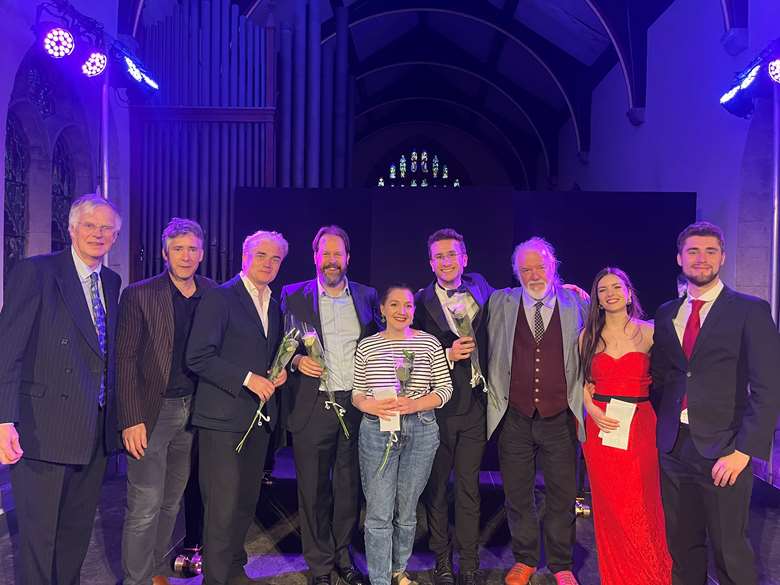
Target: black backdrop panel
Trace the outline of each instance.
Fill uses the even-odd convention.
[[[392,282],[402,281],[417,289],[433,278],[427,257],[426,242],[428,235],[440,227],[453,227],[465,235],[469,254],[469,269],[480,272],[496,287],[514,286],[510,258],[515,244],[536,234],[545,237],[555,246],[563,279],[589,290],[594,276],[605,265],[619,266],[630,274],[645,308],[651,316],[659,304],[676,294],[675,279],[679,270],[675,261],[677,233],[695,218],[695,193],[544,192],[474,189],[445,190],[408,188],[328,190],[304,189],[241,189],[236,192],[235,217],[236,251],[246,235],[258,229],[273,229],[283,232],[291,248],[273,288],[278,291],[282,284],[314,277],[311,242],[319,226],[336,223],[346,229],[352,241],[349,278],[376,286],[380,290]]]

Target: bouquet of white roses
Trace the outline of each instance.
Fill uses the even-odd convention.
[[[285,316],[285,332],[270,368],[268,376],[271,381],[277,378],[288,364],[297,350],[299,343],[300,331],[293,317],[289,314]],[[260,398],[257,410],[248,429],[236,448],[236,452],[240,452],[248,437],[255,425],[261,426],[264,421],[269,422],[270,418],[261,412],[266,402]]]

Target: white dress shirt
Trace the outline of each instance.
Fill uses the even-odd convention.
[[[268,312],[271,295],[271,290],[269,286],[265,286],[261,292],[245,274],[243,271],[240,271],[240,277],[253,302],[261,321],[264,333],[268,336]],[[248,385],[252,373],[250,370],[245,377],[244,382],[244,386]],[[264,376],[267,374],[263,373],[258,375]]]
[[[96,268],[90,268],[78,255],[74,247],[71,245],[71,253],[75,266],[92,320],[94,325],[96,318],[92,304],[91,285],[90,275],[94,272],[98,274],[98,293],[105,312],[106,306],[100,273],[103,264],[99,262]]]

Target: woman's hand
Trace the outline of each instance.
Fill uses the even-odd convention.
[[[588,414],[600,429],[606,433],[618,429],[620,425],[618,420],[607,417],[604,410],[592,402],[592,400],[585,400],[585,407]]]
[[[396,403],[396,410],[400,415],[412,414],[421,411],[421,404],[418,400],[403,396],[398,396]]]
[[[358,402],[355,402],[355,406],[364,413],[370,414],[384,420],[389,420],[398,413],[397,404],[397,399],[393,398],[389,398],[381,400],[377,400],[372,397],[367,396]]]

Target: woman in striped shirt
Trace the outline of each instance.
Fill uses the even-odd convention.
[[[364,413],[360,428],[359,451],[362,483],[367,503],[365,523],[365,540],[368,571],[372,585],[418,585],[406,574],[406,565],[411,554],[415,535],[417,502],[427,482],[439,441],[438,428],[433,410],[447,402],[452,394],[452,384],[444,352],[438,340],[433,335],[410,328],[415,313],[413,292],[405,286],[391,286],[381,298],[380,308],[387,329],[360,341],[355,356],[354,381],[352,398],[354,405]],[[391,420],[395,414],[400,415],[400,431],[380,431],[380,419]],[[387,388],[401,391],[396,397],[376,399],[373,393]]]

